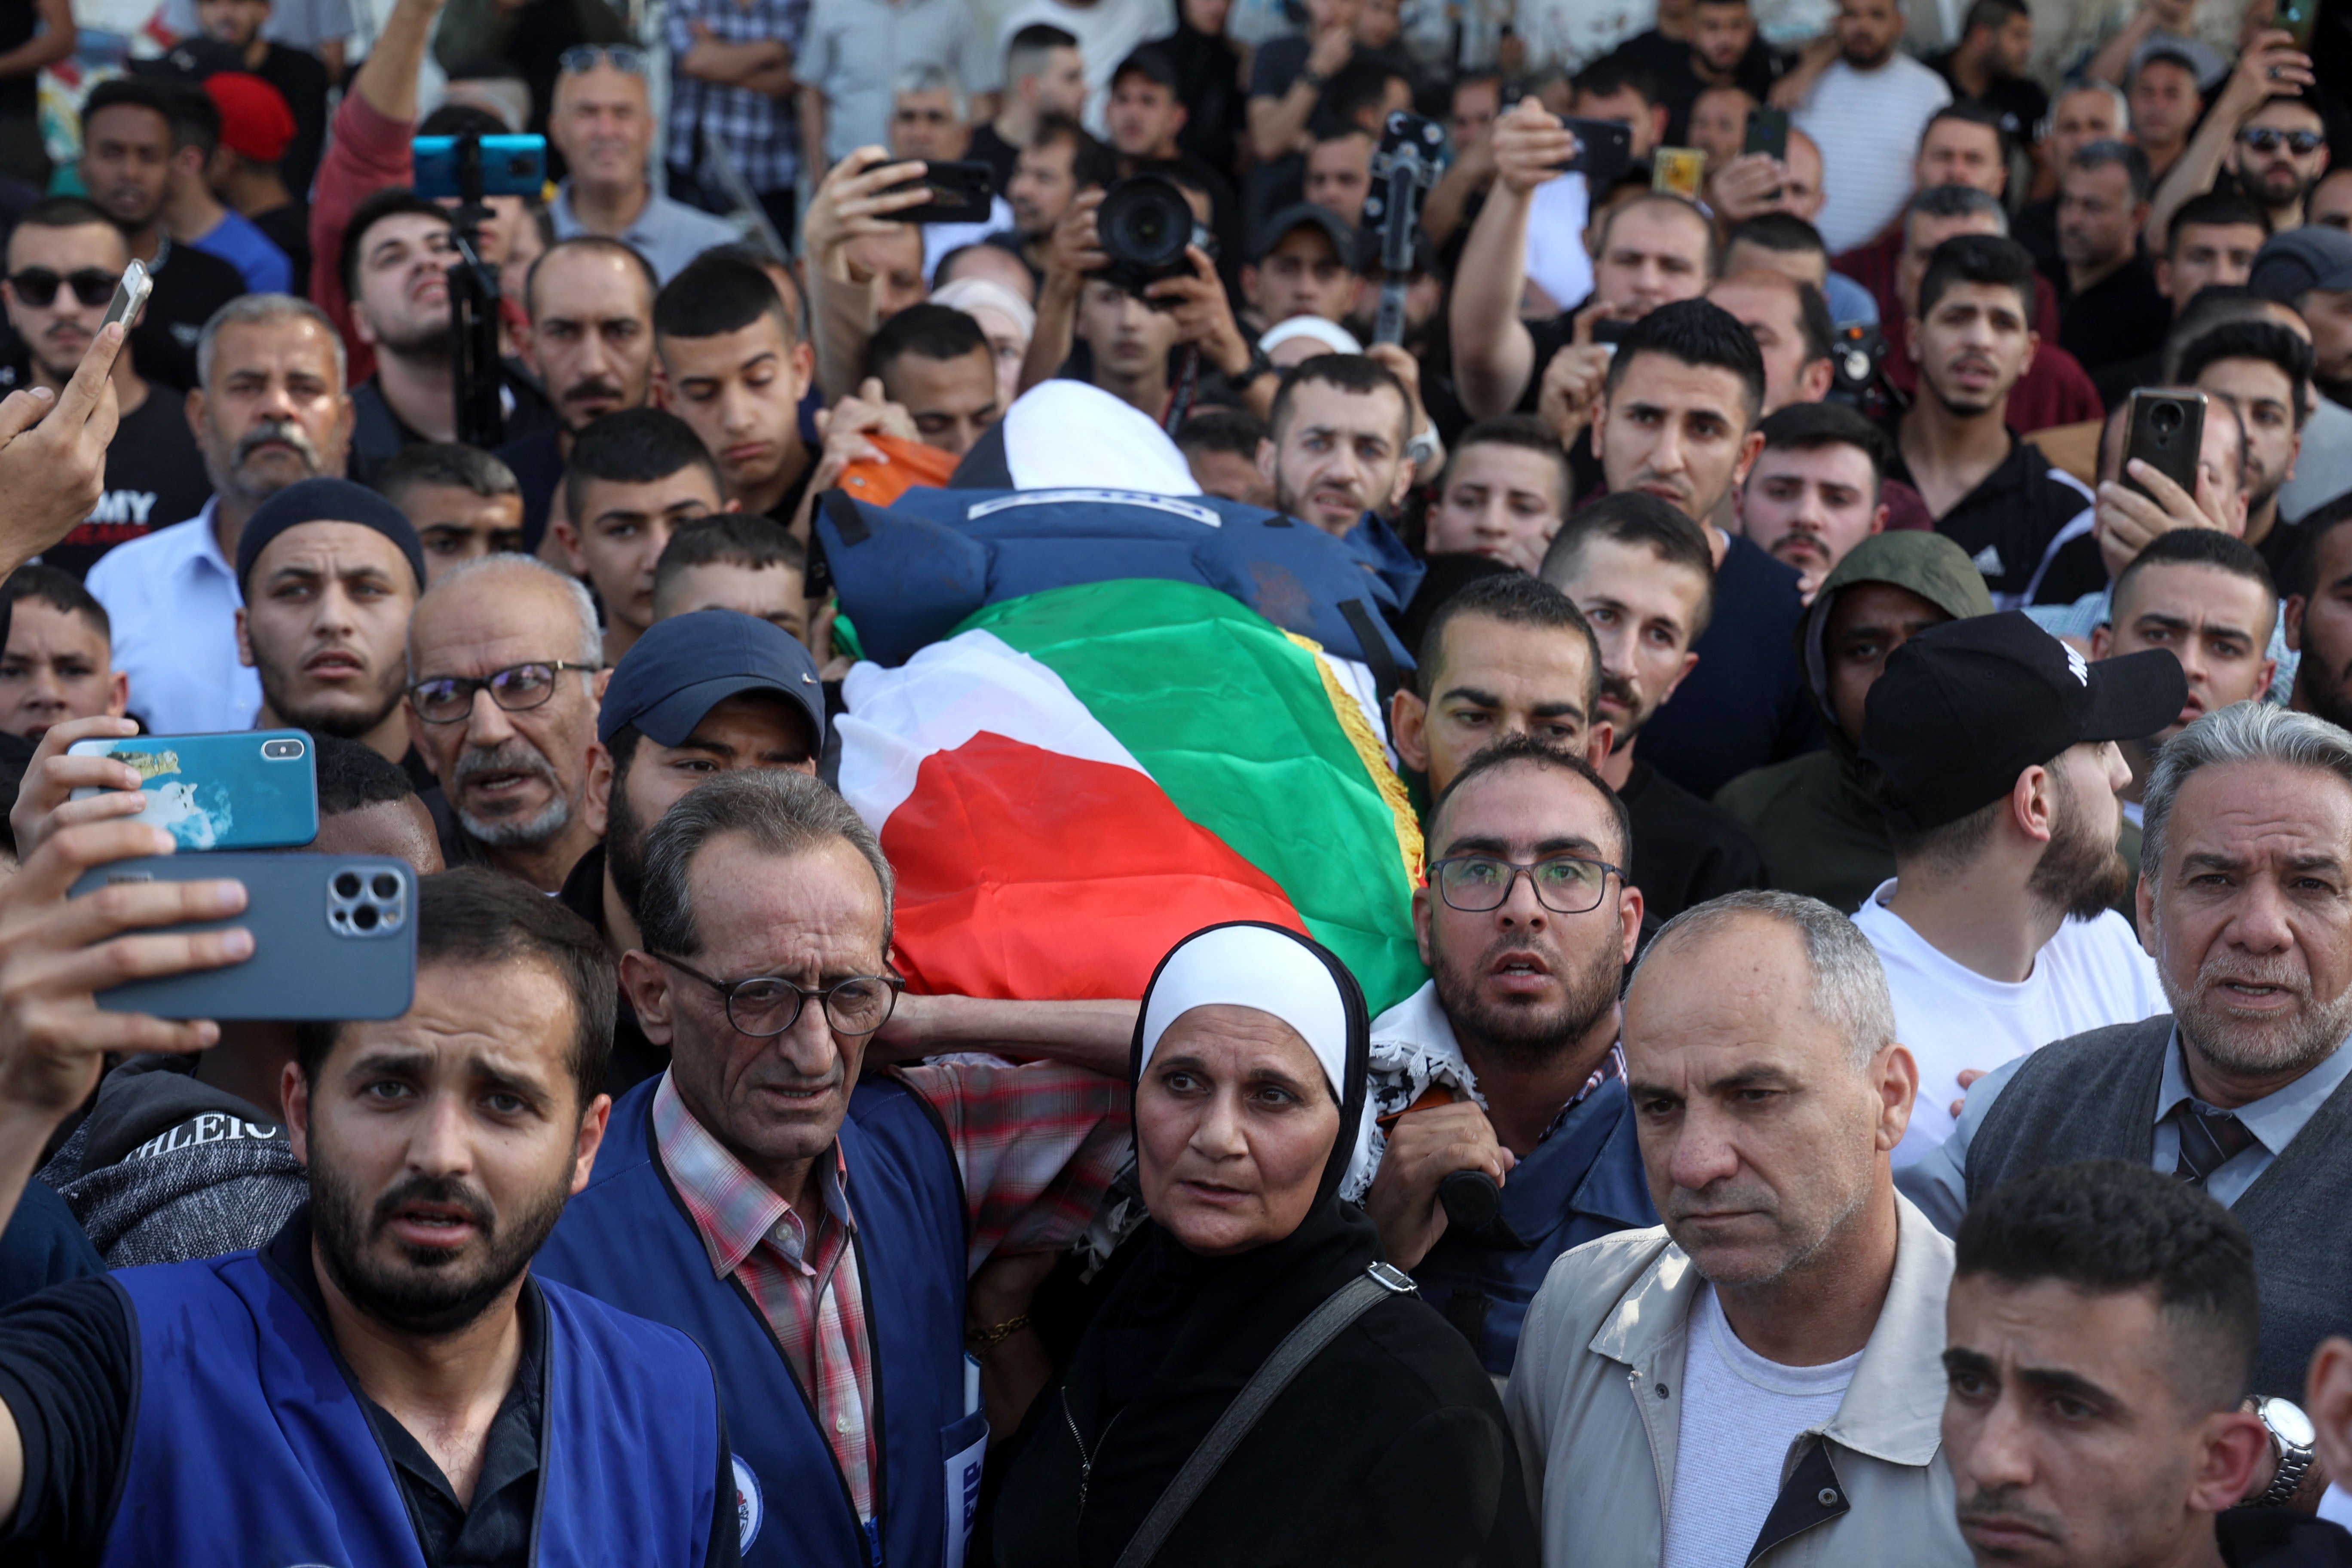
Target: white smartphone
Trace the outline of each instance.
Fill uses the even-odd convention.
[[[152,278],[143,263],[134,258],[128,263],[112,300],[101,323],[101,327],[117,321],[134,322],[139,310],[152,292]]]

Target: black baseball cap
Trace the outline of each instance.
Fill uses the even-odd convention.
[[[1154,47],[1146,45],[1137,48],[1119,63],[1111,78],[1114,87],[1123,78],[1131,73],[1139,73],[1156,84],[1181,90],[1181,80],[1173,63],[1164,52]]]
[[[796,704],[810,721],[812,751],[824,745],[824,701],[817,668],[806,647],[771,622],[730,610],[709,608],[657,621],[628,650],[614,668],[599,712],[598,739],[607,744],[623,727],[633,726],[662,746],[681,745],[712,708],[727,698],[749,691],[768,691]]]
[[[1290,234],[1302,226],[1315,226],[1331,240],[1341,263],[1354,270],[1356,264],[1356,232],[1337,214],[1320,205],[1300,203],[1284,208],[1272,215],[1260,228],[1253,261],[1262,261]]]
[[[1893,654],[1867,696],[1860,755],[1885,779],[1882,803],[1891,822],[1916,833],[1946,825],[2005,796],[2026,768],[2047,763],[2074,743],[2148,738],[2174,722],[2187,697],[2186,679],[2177,657],[2161,648],[2092,663],[2019,611],[1959,619],[1916,633]]]
[[[2271,237],[2257,251],[2249,278],[2249,288],[2263,298],[2292,306],[2302,295],[2314,290],[2333,292],[2352,290],[2352,235],[2322,225],[2292,229]]]

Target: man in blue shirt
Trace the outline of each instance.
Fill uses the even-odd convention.
[[[175,90],[170,95],[173,144],[162,221],[174,241],[226,260],[236,268],[249,293],[289,293],[293,286],[289,258],[249,220],[225,205],[212,191],[205,173],[221,142],[221,111],[208,93],[194,88]]]

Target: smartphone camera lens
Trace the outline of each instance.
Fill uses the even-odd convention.
[[[304,754],[304,743],[299,740],[288,739],[279,739],[267,742],[262,749],[262,755],[268,760],[289,760],[299,758]]]
[[[346,900],[352,900],[359,897],[362,889],[362,881],[358,872],[347,870],[337,875],[332,883],[333,889],[337,897]]]
[[[2179,404],[2168,401],[2157,404],[2150,412],[2149,425],[2153,433],[2162,438],[2168,438],[2179,433],[2184,421],[2183,413]]]
[[[372,886],[374,896],[379,900],[389,900],[397,897],[400,890],[400,884],[397,877],[388,872],[379,872],[373,879]]]
[[[362,932],[373,930],[378,922],[379,913],[373,905],[362,904],[352,909],[352,919],[353,926]]]

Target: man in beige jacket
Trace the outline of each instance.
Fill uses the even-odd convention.
[[[1939,1452],[1945,1299],[1952,1270],[1952,1247],[1894,1187],[1890,1156],[1906,1127],[1918,1081],[1912,1054],[1895,1042],[1888,992],[1875,953],[1849,921],[1817,901],[1784,893],[1734,893],[1690,910],[1664,927],[1645,955],[1625,1000],[1622,1037],[1643,1159],[1664,1227],[1604,1237],[1560,1257],[1529,1310],[1506,1403],[1541,1522],[1547,1564],[1608,1563],[1614,1568],[1741,1568],[1747,1564],[1958,1567],[1971,1560],[1954,1521],[1952,1479]]]

